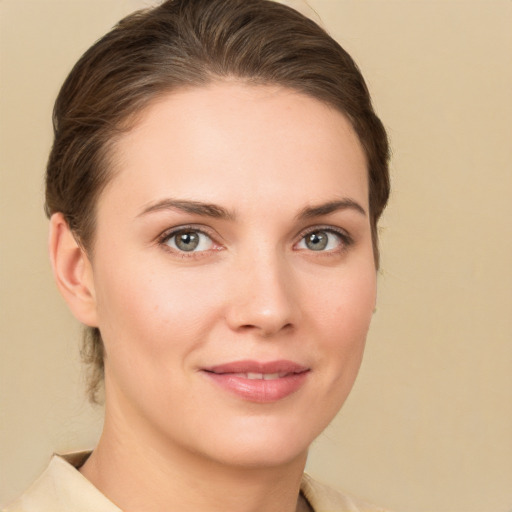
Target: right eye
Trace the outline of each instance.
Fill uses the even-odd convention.
[[[342,251],[352,244],[352,240],[347,234],[342,232],[338,229],[331,227],[324,227],[320,226],[305,233],[295,247],[300,250],[306,250],[319,253],[330,253],[334,254]]]
[[[187,228],[185,229],[180,229],[167,234],[162,243],[177,251],[190,253],[193,252],[200,252],[210,250],[214,244],[213,240],[205,233],[199,230]]]

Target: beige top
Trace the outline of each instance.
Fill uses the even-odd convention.
[[[2,512],[123,512],[76,469],[84,463],[90,452],[78,452],[64,456],[54,455],[47,469],[23,495],[5,508]],[[315,512],[385,512],[384,509],[378,508],[342,494],[314,480],[308,475],[304,474],[301,485],[301,491]]]

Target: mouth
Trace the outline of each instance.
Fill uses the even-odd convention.
[[[291,374],[287,373],[252,373],[249,372],[245,373],[235,373],[229,374],[236,377],[244,378],[250,380],[273,380],[285,377]]]
[[[244,400],[259,403],[269,403],[281,400],[298,391],[305,383],[310,372],[309,368],[290,361],[281,360],[269,362],[247,361],[238,361],[202,369],[202,371],[209,379],[223,390]]]

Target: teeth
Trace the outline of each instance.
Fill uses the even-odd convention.
[[[288,374],[286,373],[274,373],[270,374],[256,373],[249,372],[247,373],[241,373],[233,374],[238,377],[247,378],[245,379],[252,380],[273,380],[284,377]]]

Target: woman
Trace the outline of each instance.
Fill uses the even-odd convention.
[[[86,326],[86,352],[93,368],[90,393],[95,398],[104,380],[105,425],[94,452],[54,458],[46,472],[8,511],[87,510],[278,511],[377,510],[326,488],[303,474],[308,447],[341,408],[356,378],[374,305],[378,262],[377,223],[389,196],[388,148],[385,130],[373,111],[364,81],[351,58],[317,25],[287,7],[262,0],[174,0],[126,18],[82,56],[63,85],[54,112],[55,139],[47,169],[46,209],[50,219],[50,256],[57,285],[74,315]]]

